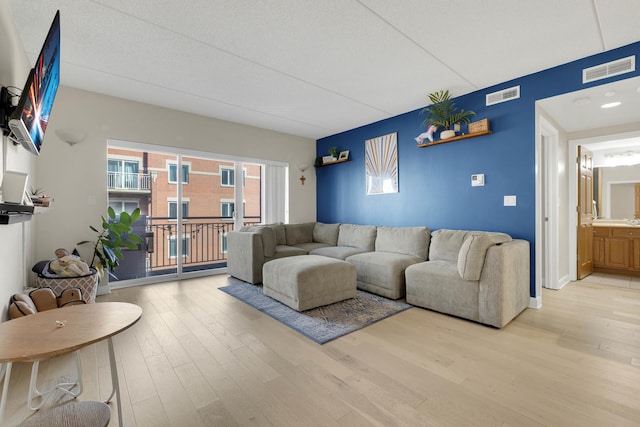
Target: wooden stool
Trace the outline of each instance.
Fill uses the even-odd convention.
[[[92,401],[87,401],[81,402],[73,400],[47,409],[40,410],[25,421],[20,427],[105,427],[109,424],[110,418],[110,409],[108,405],[102,402]]]

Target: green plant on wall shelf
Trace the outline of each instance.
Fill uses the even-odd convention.
[[[109,218],[102,217],[102,229],[100,230],[90,225],[89,228],[97,234],[96,241],[83,241],[78,243],[78,245],[89,244],[93,245],[93,256],[90,265],[96,267],[101,275],[106,271],[111,276],[118,279],[113,273],[119,265],[119,260],[125,258],[121,250],[128,249],[134,250],[138,249],[137,245],[143,243],[142,238],[133,232],[131,224],[139,219],[140,215],[140,209],[136,208],[132,213],[121,212],[118,217],[112,207],[109,207],[107,213]]]
[[[337,158],[338,156],[338,148],[336,147],[330,147],[328,151],[331,156]]]
[[[474,111],[466,111],[462,109],[458,111],[452,99],[448,90],[443,90],[428,95],[431,105],[423,109],[421,113],[426,113],[427,117],[423,122],[423,126],[427,127],[431,124],[437,127],[441,127],[445,130],[449,130],[456,124],[469,124],[472,116],[476,114]]]
[[[30,195],[33,197],[38,197],[44,195],[45,192],[44,188],[40,187],[30,187]]]

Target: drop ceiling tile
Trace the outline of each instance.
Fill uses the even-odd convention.
[[[545,0],[526,2],[509,0],[475,1],[465,1],[433,0],[426,2],[419,0],[405,0],[402,6],[383,0],[361,0],[371,9],[401,30],[452,69],[478,88],[486,87],[596,53],[602,50],[594,12],[590,0]]]
[[[10,8],[19,35],[29,56],[34,61],[56,8],[62,12],[62,84],[204,115],[311,137],[325,136],[426,106],[426,93],[446,88],[459,95],[602,51],[597,16],[601,19],[605,42],[620,45],[640,39],[633,17],[638,16],[639,2],[620,0],[539,0],[535,2],[515,2],[511,0],[474,1],[454,0],[402,0],[318,1],[271,0],[265,3],[246,0],[193,0],[187,3],[175,0],[91,0],[10,0]]]
[[[598,10],[606,49],[612,49],[626,45],[640,40],[640,1],[632,0],[594,0]]]

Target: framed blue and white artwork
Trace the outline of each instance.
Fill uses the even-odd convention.
[[[365,143],[365,161],[366,183],[366,195],[370,195],[394,193],[398,193],[398,177],[397,132],[366,140]]]

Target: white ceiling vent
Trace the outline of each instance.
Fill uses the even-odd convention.
[[[486,106],[488,106],[520,98],[520,86],[516,86],[511,88],[505,89],[497,92],[491,93],[486,95]]]
[[[631,56],[585,69],[583,69],[583,84],[602,79],[610,77],[635,71],[635,56]]]

